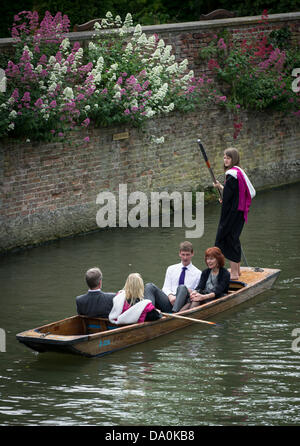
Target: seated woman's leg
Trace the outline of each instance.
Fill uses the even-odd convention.
[[[189,309],[194,308],[200,305],[202,303],[200,302],[193,301],[195,302],[188,301],[190,302],[188,302],[182,307],[180,311],[183,311]]]
[[[144,294],[144,298],[147,299],[151,300],[152,304],[157,308],[163,312],[171,312],[172,310],[172,306],[169,300],[167,295],[153,283],[147,283],[145,286]]]
[[[180,311],[184,311],[185,310],[190,309],[191,305],[191,302],[186,303],[183,307],[182,307]]]
[[[176,312],[180,311],[187,301],[187,300],[189,297],[189,292],[186,286],[184,285],[180,285],[177,287],[176,294],[176,299],[173,306],[172,312],[176,313]]]

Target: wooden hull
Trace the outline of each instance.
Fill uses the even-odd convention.
[[[193,323],[187,320],[165,316],[156,321],[122,326],[112,326],[107,319],[82,316],[77,315],[69,318],[20,333],[16,337],[22,343],[35,350],[40,352],[53,351],[83,355],[89,357],[103,356],[125,348],[172,332],[178,329],[183,328]],[[231,291],[228,295],[190,310],[178,314],[196,319],[208,320],[213,316],[248,300],[272,287],[281,270],[276,269],[265,269],[258,271],[252,268],[242,268],[241,281],[246,282],[246,286],[236,291]]]

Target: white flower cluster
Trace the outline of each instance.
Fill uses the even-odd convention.
[[[37,85],[41,94],[36,104],[36,112],[45,120],[49,119],[51,113],[59,113],[76,106],[87,118],[91,112],[98,115],[102,121],[111,118],[116,122],[119,117],[141,122],[145,119],[153,118],[159,114],[166,114],[172,112],[176,107],[194,75],[192,71],[188,71],[188,63],[186,59],[178,63],[175,59],[171,45],[166,45],[163,40],[154,35],[147,36],[139,24],[134,27],[131,14],[127,14],[123,24],[119,15],[114,18],[109,11],[101,22],[94,25],[95,32],[93,41],[88,42],[87,57],[90,62],[85,68],[83,64],[83,49],[78,44],[72,48],[67,37],[61,42],[59,50],[55,56],[51,55],[48,59],[40,60],[35,67],[32,63],[34,57],[28,46],[23,47],[30,65],[38,80]],[[9,129],[13,129],[17,114],[15,97],[12,95],[5,103],[1,105],[1,109],[7,108],[9,120]],[[155,138],[156,143],[164,143],[164,138]],[[84,96],[85,88],[90,90],[89,95]]]
[[[91,70],[91,75],[93,76],[95,85],[96,85],[100,84],[102,77],[102,73],[104,65],[104,58],[101,56],[99,56],[96,62],[96,63],[95,67]],[[92,50],[94,50],[93,47]]]
[[[51,115],[59,117],[68,106],[83,89],[83,84],[85,79],[83,75],[78,85],[77,83],[77,75],[78,69],[82,67],[83,49],[79,47],[74,51],[70,51],[70,42],[66,37],[60,44],[60,52],[61,57],[52,55],[48,58],[45,56],[37,62],[34,62],[34,56],[26,44],[23,48],[23,56],[26,55],[26,68],[31,78],[31,85],[39,91],[38,99],[29,88],[24,97],[20,96],[20,88],[16,88],[12,94],[1,105],[2,110],[7,110],[6,118],[7,124],[7,132],[14,129],[19,118],[25,111],[24,107],[31,111],[32,109],[36,120],[40,118],[44,121],[48,121]],[[95,67],[101,72],[101,58]],[[90,82],[88,86],[92,86],[96,89],[95,83]],[[91,74],[86,73],[86,78]],[[23,108],[19,109],[23,103]],[[72,85],[69,87],[70,81]]]
[[[124,34],[129,31],[127,30],[133,26],[133,22],[132,17],[130,13],[127,14],[123,24],[123,27],[122,25],[122,21],[120,16],[118,14],[114,19],[112,14],[109,10],[106,14],[105,18],[102,19],[100,23],[99,22],[95,22],[94,26],[94,30],[95,32],[94,37],[96,37],[101,31],[102,30],[108,29],[112,29],[116,28],[119,29],[120,35],[124,35]]]
[[[109,91],[111,100],[124,109],[124,113],[133,118],[132,111],[136,117],[138,111],[141,117],[151,118],[160,113],[169,113],[176,108],[175,102],[178,96],[186,90],[187,86],[194,75],[192,71],[188,72],[188,63],[187,59],[177,63],[171,45],[166,45],[163,39],[158,39],[155,35],[147,36],[143,31],[141,25],[136,25],[133,29],[133,23],[131,15],[127,14],[123,25],[118,15],[114,20],[111,13],[107,13],[105,18],[102,22],[95,25],[99,37],[99,41],[90,42],[88,47],[90,59],[94,61],[94,67],[91,73],[94,77],[95,84],[99,87],[98,93],[99,97],[104,89]],[[102,30],[109,28],[116,30],[119,41],[124,35],[122,50],[120,50],[113,63],[107,64],[105,49],[110,54],[109,48],[114,48],[113,35],[110,35],[110,39],[105,48],[105,34],[100,35]],[[143,71],[143,80],[138,75]],[[126,76],[122,77],[125,71]],[[148,86],[145,87],[145,80]]]

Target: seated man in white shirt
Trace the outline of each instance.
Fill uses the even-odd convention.
[[[164,284],[162,290],[152,283],[145,284],[145,290],[144,297],[151,300],[154,306],[164,312],[178,312],[185,303],[189,296],[189,292],[195,289],[200,281],[201,271],[192,264],[192,258],[194,254],[193,247],[191,243],[187,241],[180,243],[179,252],[179,256],[182,261],[178,264],[172,265],[167,268]]]

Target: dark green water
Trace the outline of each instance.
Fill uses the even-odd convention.
[[[249,265],[278,268],[282,271],[274,287],[253,300],[213,318],[221,325],[217,327],[209,327],[198,324],[165,336],[102,358],[89,359],[70,355],[48,354],[37,354],[17,342],[15,338],[16,333],[75,314],[75,296],[85,292],[84,273],[90,266],[100,266],[104,274],[103,290],[113,291],[121,288],[130,272],[140,272],[146,282],[151,280],[161,286],[167,265],[178,262],[177,254],[179,242],[184,239],[184,228],[110,230],[55,242],[48,245],[0,258],[0,326],[6,332],[6,352],[0,353],[0,425],[75,425],[128,426],[132,425],[161,426],[240,425],[300,425],[300,350],[300,339],[295,352],[291,343],[297,339],[291,333],[300,326],[299,294],[300,276],[300,252],[299,205],[300,183],[275,190],[259,192],[252,205],[248,223],[242,235],[242,243]],[[206,247],[213,245],[220,209],[217,203],[205,208],[205,231],[202,239],[192,239],[195,249],[194,264],[203,270],[203,253]]]

